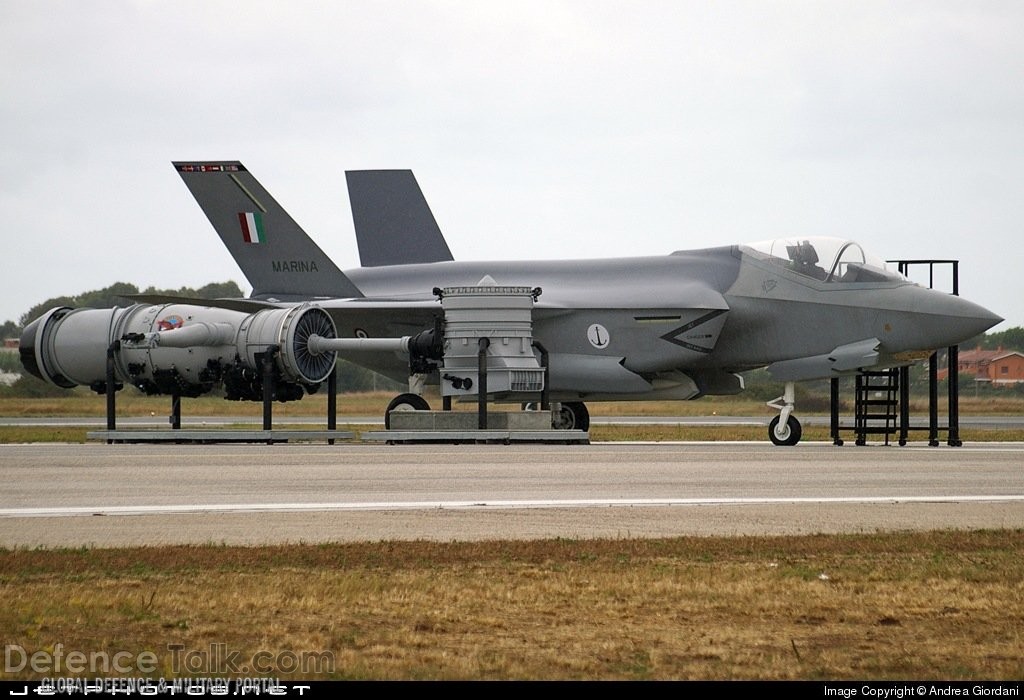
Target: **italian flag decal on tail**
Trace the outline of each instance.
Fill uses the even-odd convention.
[[[238,216],[240,223],[244,241],[247,243],[265,243],[266,239],[264,229],[262,213],[256,212],[240,212]]]

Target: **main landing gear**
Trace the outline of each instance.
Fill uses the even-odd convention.
[[[585,432],[589,430],[590,420],[589,412],[584,403],[580,402],[553,403],[552,422],[552,428],[558,430],[580,430]]]
[[[786,382],[783,395],[771,401],[766,404],[781,411],[780,415],[773,418],[768,427],[768,436],[773,444],[779,446],[795,446],[802,437],[802,428],[800,422],[791,414],[794,409],[795,397],[795,382]]]
[[[589,411],[583,402],[552,402],[552,430],[572,430],[589,431],[590,421]],[[521,410],[539,410],[540,406],[537,402],[522,403]]]
[[[385,428],[390,430],[390,413],[393,411],[402,411],[429,410],[429,403],[421,396],[414,393],[404,393],[397,396],[390,401],[385,412],[384,418]]]
[[[579,430],[585,432],[589,430],[590,422],[589,412],[583,402],[565,402],[561,403],[552,403],[552,430]],[[390,401],[384,415],[385,428],[390,430],[390,415],[392,411],[430,410],[429,403],[419,394],[409,392],[398,395]],[[522,410],[539,410],[539,403],[531,402],[522,404]]]

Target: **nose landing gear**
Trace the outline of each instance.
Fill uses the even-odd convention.
[[[783,395],[767,403],[767,405],[780,410],[780,415],[773,418],[768,427],[768,436],[773,444],[779,446],[795,446],[802,437],[802,428],[800,423],[795,417],[791,415],[795,407],[795,382],[786,382]]]

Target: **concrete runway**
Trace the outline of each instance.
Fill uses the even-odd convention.
[[[251,444],[232,445],[60,444],[0,445],[0,547],[59,547],[176,544],[257,544],[341,541],[426,540],[451,541],[502,539],[801,534],[945,529],[1024,528],[1024,443],[979,443],[962,446],[843,446],[812,442],[785,449],[765,443],[595,443],[588,445],[519,445]]]

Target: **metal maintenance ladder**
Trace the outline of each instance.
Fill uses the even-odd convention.
[[[854,429],[857,446],[865,446],[869,434],[884,435],[884,445],[889,445],[890,437],[898,431],[900,427],[898,408],[899,404],[900,373],[898,369],[859,373],[855,378]]]

